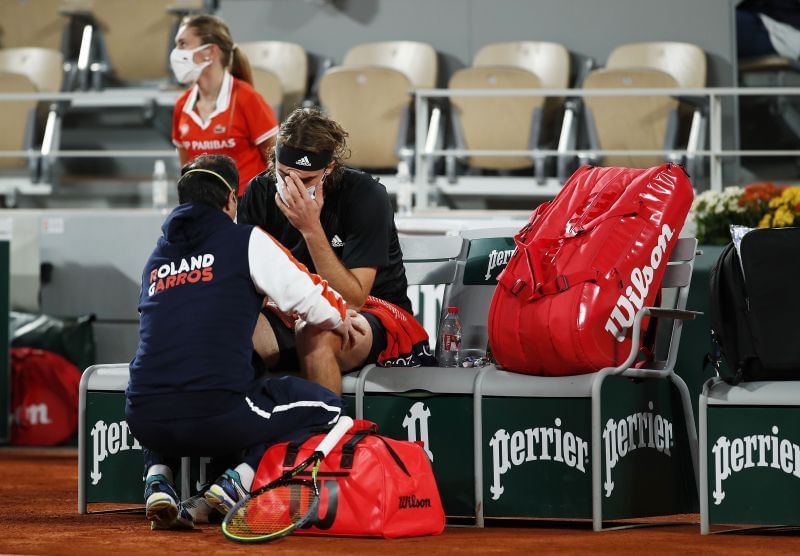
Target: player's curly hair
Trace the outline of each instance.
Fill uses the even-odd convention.
[[[316,153],[327,150],[333,151],[332,160],[336,163],[326,180],[326,184],[337,185],[343,172],[343,163],[350,155],[350,151],[347,147],[346,140],[348,133],[335,121],[326,116],[319,108],[297,108],[281,123],[275,144],[284,144],[299,149]],[[276,165],[276,156],[274,146],[270,155],[271,161],[269,172],[274,176]]]

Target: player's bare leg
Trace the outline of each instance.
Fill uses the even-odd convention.
[[[304,377],[323,386],[336,393],[341,395],[341,373],[360,367],[366,359],[372,346],[372,330],[364,317],[356,314],[353,318],[353,325],[356,333],[355,341],[350,349],[342,349],[342,339],[333,332],[321,330],[312,326],[308,326],[299,322],[295,330],[298,354],[302,372]]]
[[[275,334],[266,318],[261,314],[259,314],[253,336],[253,345],[255,350],[264,362],[266,368],[273,368],[278,362],[280,355],[278,344]]]

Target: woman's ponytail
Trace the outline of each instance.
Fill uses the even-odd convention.
[[[251,66],[245,53],[235,44],[233,46],[231,58],[230,73],[236,78],[246,82],[251,85],[253,85],[253,80]]]

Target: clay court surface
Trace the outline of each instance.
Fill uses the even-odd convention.
[[[391,540],[291,537],[266,545],[243,546],[227,541],[216,526],[204,525],[187,532],[151,532],[142,513],[105,513],[82,515],[77,514],[77,453],[76,449],[36,450],[0,448],[0,475],[2,479],[0,513],[0,554],[162,554],[167,552],[201,554],[268,552],[284,554],[370,554],[416,556],[428,554],[472,553],[489,554],[509,553],[522,554],[753,554],[800,554],[800,533],[793,531],[723,534],[700,536],[698,524],[663,526],[593,533],[585,523],[552,524],[539,522],[522,526],[494,526],[483,529],[464,527],[448,527],[443,535],[436,537]],[[681,517],[697,522],[699,515]]]

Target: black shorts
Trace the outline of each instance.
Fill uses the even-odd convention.
[[[293,329],[287,327],[271,309],[263,309],[262,313],[269,323],[275,335],[280,355],[277,364],[269,370],[283,372],[299,372],[300,366]],[[372,331],[372,345],[364,364],[376,363],[378,356],[387,346],[387,339],[385,329],[377,317],[370,313],[360,313],[367,321]]]

